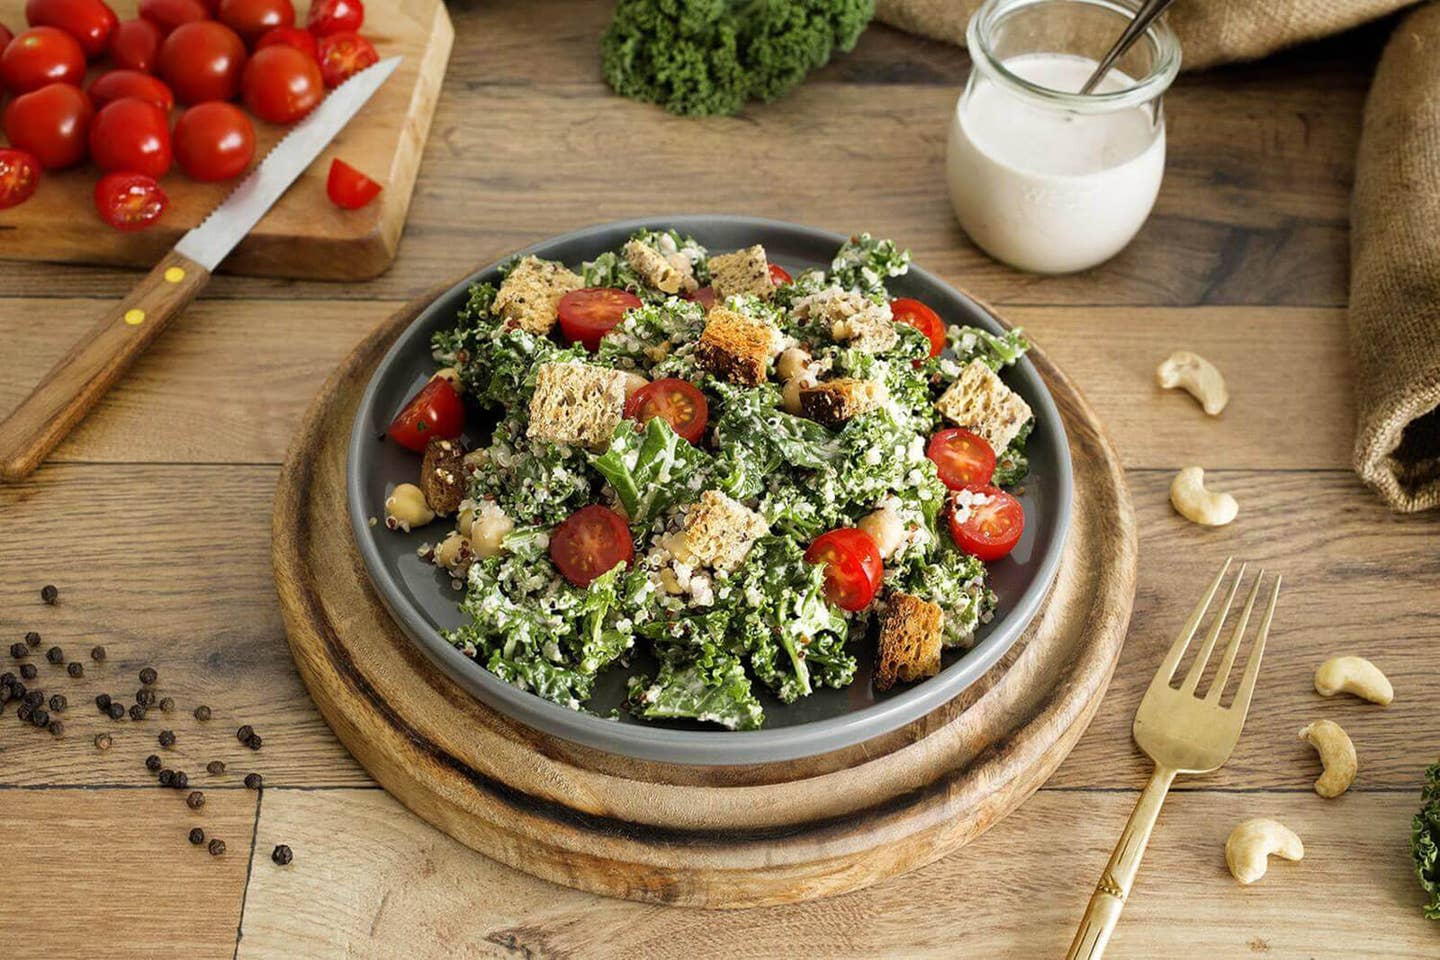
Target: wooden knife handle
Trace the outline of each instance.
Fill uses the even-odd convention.
[[[27,477],[125,372],[131,364],[208,282],[209,271],[172,250],[123,300],[106,312],[96,325],[44,376],[38,385],[0,425],[0,477],[11,482]]]

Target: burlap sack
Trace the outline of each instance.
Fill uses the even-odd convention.
[[[1352,203],[1352,253],[1350,327],[1358,417],[1354,464],[1357,473],[1397,511],[1417,511],[1440,506],[1440,7],[1440,3],[1419,8],[1401,22],[1384,53],[1366,107]],[[1167,16],[1181,40],[1187,69],[1258,57],[1349,28],[1411,5],[1413,0],[1179,0]],[[877,0],[877,17],[891,25],[933,38],[963,44],[966,24],[982,0]]]

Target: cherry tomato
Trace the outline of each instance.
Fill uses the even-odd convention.
[[[578,510],[561,523],[551,534],[549,549],[551,560],[565,578],[576,587],[585,588],[594,580],[619,564],[633,561],[634,548],[627,522],[617,512],[600,505],[589,505]]]
[[[874,540],[866,533],[856,528],[842,528],[827,532],[816,539],[805,552],[804,559],[811,564],[824,564],[825,592],[830,602],[848,611],[857,611],[866,607],[874,597],[883,579],[883,562]]]
[[[158,179],[169,170],[173,158],[167,114],[153,103],[131,97],[113,101],[98,112],[91,124],[89,141],[91,157],[96,166],[105,171],[141,173]]]
[[[318,38],[338,33],[355,32],[362,26],[364,18],[364,8],[361,0],[314,0],[308,12],[306,23],[307,29]]]
[[[4,114],[4,129],[11,146],[32,153],[44,169],[61,169],[76,165],[85,158],[88,129],[93,113],[89,100],[78,87],[65,83],[55,83],[16,97],[7,107]]]
[[[4,24],[0,24],[0,52],[4,49],[13,38],[13,34]]]
[[[642,303],[638,297],[624,290],[605,287],[594,287],[573,291],[564,295],[556,307],[562,332],[569,342],[579,342],[592,352],[598,350],[600,339],[619,322],[627,310],[640,307]]]
[[[279,27],[269,30],[257,40],[254,48],[256,52],[271,46],[289,46],[301,51],[318,63],[318,44],[314,36],[304,29],[293,27]]]
[[[0,82],[13,94],[27,93],[52,83],[65,83],[77,85],[82,81],[85,71],[85,55],[78,42],[68,34],[54,27],[42,26],[24,31],[7,44],[0,54]]]
[[[78,42],[87,57],[95,57],[105,51],[110,37],[117,24],[116,14],[101,0],[26,0],[26,16],[30,26],[50,26],[64,31]]]
[[[999,559],[1009,554],[1019,541],[1024,529],[1024,512],[1020,502],[1010,494],[993,486],[976,484],[952,495],[952,502],[947,510],[950,533],[955,543],[963,550],[986,562]],[[985,499],[984,503],[965,502],[976,495]]]
[[[256,51],[246,66],[242,78],[242,97],[247,108],[260,119],[271,123],[290,124],[309,113],[324,97],[324,84],[318,64],[302,52],[290,46],[274,46]]]
[[[792,282],[792,276],[783,268],[776,264],[768,264],[769,276],[772,284],[777,287]]]
[[[434,377],[411,398],[387,430],[388,435],[398,443],[410,450],[422,452],[429,440],[434,438],[451,439],[459,436],[464,427],[465,415],[463,401],[450,382],[441,377]]]
[[[155,25],[162,35],[167,35],[184,24],[202,21],[210,17],[210,13],[200,0],[140,0],[138,7],[139,16]]]
[[[320,37],[318,44],[318,56],[326,86],[332,88],[338,86],[354,74],[378,61],[378,54],[368,40],[353,33],[339,33]]]
[[[175,124],[172,136],[175,161],[188,176],[198,181],[217,181],[230,179],[241,174],[250,163],[254,152],[254,133],[252,124],[243,111],[229,103],[214,101],[196,105],[183,112]]]
[[[217,19],[237,32],[247,44],[253,44],[266,32],[271,29],[292,27],[295,20],[295,12],[291,0],[220,0]]]
[[[949,489],[958,490],[970,485],[989,483],[996,467],[996,454],[984,438],[964,428],[947,428],[939,431],[930,439],[926,452],[927,457],[935,463],[939,478]]]
[[[36,190],[40,177],[40,163],[36,157],[24,150],[0,147],[0,209],[7,209],[25,202]]]
[[[650,383],[636,391],[626,402],[624,415],[643,424],[656,417],[661,417],[668,422],[676,434],[696,445],[702,438],[708,418],[708,404],[702,392],[689,382],[675,378],[665,378]]]
[[[159,70],[181,103],[192,104],[215,100],[221,101],[233,99],[239,91],[246,54],[244,42],[232,29],[220,23],[208,20],[180,25],[163,40],[159,55]]]
[[[128,172],[111,172],[102,177],[96,185],[94,196],[97,210],[102,219],[110,226],[123,232],[141,230],[157,222],[168,204],[168,198],[155,179],[143,174]]]
[[[698,289],[687,295],[686,299],[699,303],[706,312],[715,304],[716,296],[713,286],[705,286]]]
[[[152,103],[167,115],[174,105],[174,97],[168,86],[163,81],[144,72],[132,69],[119,69],[100,75],[90,85],[87,92],[93,106],[97,111],[110,103],[123,98],[133,98]]]
[[[163,37],[159,28],[152,22],[141,19],[120,22],[111,36],[108,47],[111,60],[117,68],[141,71],[147,73],[153,72],[157,64],[159,50]]]
[[[938,314],[922,302],[909,298],[900,298],[890,302],[890,306],[894,321],[907,324],[920,330],[930,341],[930,357],[939,356],[946,344],[944,324]]]
[[[327,178],[327,194],[332,203],[343,209],[354,210],[362,208],[371,202],[381,191],[382,185],[336,157],[332,162]]]

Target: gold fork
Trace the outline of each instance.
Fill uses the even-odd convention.
[[[1088,906],[1068,954],[1069,960],[1096,960],[1102,956],[1128,896],[1162,804],[1177,773],[1196,774],[1217,770],[1229,757],[1239,737],[1250,704],[1280,589],[1280,577],[1276,575],[1266,610],[1236,694],[1228,707],[1219,703],[1266,574],[1263,568],[1256,578],[1208,692],[1202,698],[1196,691],[1245,574],[1243,562],[1190,668],[1177,690],[1170,683],[1191,641],[1232,563],[1228,557],[1178,635],[1143,696],[1133,726],[1134,740],[1155,763],[1155,771],[1140,796]]]

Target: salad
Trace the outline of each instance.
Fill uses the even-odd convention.
[[[784,703],[854,682],[860,658],[873,658],[877,690],[937,674],[945,648],[967,648],[997,607],[986,564],[1003,563],[1025,527],[1023,509],[1011,491],[1025,476],[1032,411],[998,376],[1029,347],[1022,334],[948,324],[926,303],[890,296],[885,283],[909,270],[909,252],[863,233],[843,243],[828,267],[791,275],[758,247],[715,253],[677,232],[642,230],[618,249],[574,267],[528,255],[504,265],[499,283],[474,283],[454,325],[432,339],[438,372],[395,418],[387,436],[422,455],[419,483],[397,485],[386,501],[386,526],[407,532],[444,517],[453,528],[418,553],[450,574],[467,622],[445,635],[459,650],[508,683],[575,710],[586,710],[602,673],[626,670],[629,695],[620,709],[642,719],[688,718],[730,729],[758,729],[771,696]]]

